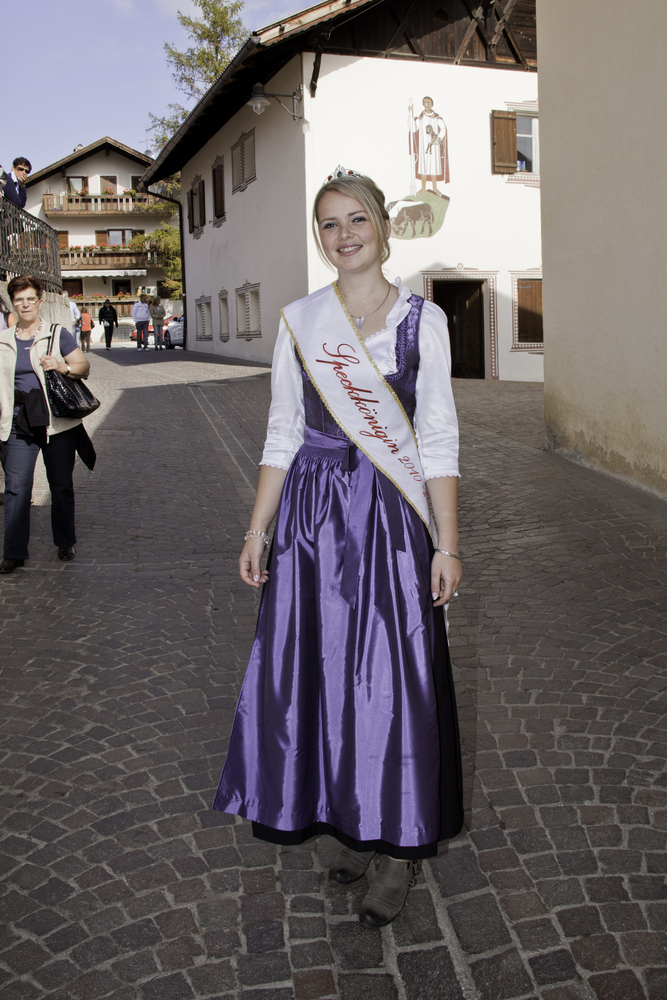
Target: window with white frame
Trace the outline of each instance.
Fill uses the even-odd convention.
[[[230,339],[229,320],[229,309],[228,292],[225,290],[221,290],[218,295],[219,309],[219,336],[221,341],[225,342]]]
[[[539,125],[537,101],[526,101],[520,104],[507,104],[507,110],[495,110],[491,112],[492,128],[492,169],[494,174],[505,174],[509,182],[517,182],[531,186],[539,186]]]
[[[231,147],[232,169],[232,192],[243,191],[256,177],[255,146],[255,134],[254,129],[247,133],[243,133],[237,142]]]
[[[247,280],[244,285],[236,290],[237,338],[248,340],[261,337],[260,292],[260,284],[250,284]]]
[[[516,118],[517,164],[517,173],[539,174],[539,151],[538,134],[539,122],[536,116],[517,113]]]
[[[211,296],[203,296],[195,300],[196,312],[196,340],[212,340],[211,307]]]

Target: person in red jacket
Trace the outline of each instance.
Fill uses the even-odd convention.
[[[81,350],[85,353],[90,351],[91,336],[91,332],[94,325],[92,318],[85,308],[81,310],[81,328],[80,332],[81,344]]]

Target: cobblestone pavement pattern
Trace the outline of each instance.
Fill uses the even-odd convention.
[[[428,864],[395,924],[379,932],[362,928],[355,915],[365,882],[346,890],[329,884],[324,874],[336,844],[326,837],[289,851],[252,841],[250,825],[209,810],[254,629],[257,596],[236,582],[236,557],[248,521],[268,406],[269,378],[266,369],[229,365],[193,353],[141,354],[123,348],[93,354],[91,383],[105,404],[89,422],[99,454],[97,472],[76,468],[79,545],[73,564],[58,563],[49,537],[43,478],[36,486],[30,563],[0,583],[2,660],[2,779],[0,1000],[184,1000],[189,997],[258,1000],[663,1000],[667,995],[667,862],[665,561],[666,507],[657,499],[553,457],[541,449],[541,389],[535,385],[459,381],[455,387],[462,427],[462,551],[466,570],[460,598],[449,617],[465,757],[467,830]]]

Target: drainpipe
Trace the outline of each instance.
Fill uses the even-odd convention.
[[[178,209],[179,220],[180,252],[182,276],[183,319],[183,349],[187,350],[187,319],[186,296],[185,253],[184,253],[183,212],[183,207],[181,201],[165,195],[152,192],[145,186],[141,185],[147,193],[176,205]]]

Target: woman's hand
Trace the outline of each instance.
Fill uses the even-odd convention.
[[[56,370],[65,375],[67,371],[67,365],[63,363],[59,363],[55,357],[51,355],[44,355],[39,360],[42,367],[45,371],[50,370]]]
[[[251,537],[245,543],[239,559],[239,570],[242,581],[252,587],[257,588],[268,581],[269,575],[267,570],[261,570],[260,563],[264,553],[265,545],[261,538]]]
[[[70,378],[75,379],[87,378],[90,371],[90,364],[78,347],[66,356],[63,362],[59,362],[55,356],[51,355],[44,355],[39,359],[42,367],[45,371],[50,370],[56,370]],[[67,366],[71,367],[69,373],[67,371]]]
[[[436,551],[432,559],[431,574],[431,587],[434,607],[442,606],[450,601],[460,582],[462,575],[462,567],[459,560]]]

